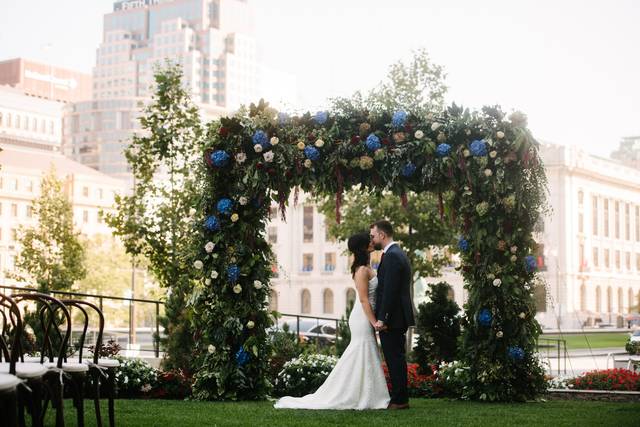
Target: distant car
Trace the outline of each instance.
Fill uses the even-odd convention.
[[[640,329],[637,330],[630,334],[630,342],[640,342]]]
[[[336,333],[335,322],[325,321],[326,320],[300,319],[299,324],[299,331],[297,330],[298,326],[296,319],[286,318],[288,319],[280,319],[277,325],[270,328],[272,330],[278,329],[282,330],[286,324],[289,332],[296,333],[298,334],[300,338],[307,342],[311,341],[315,341],[321,344],[331,344],[335,342],[336,338]]]

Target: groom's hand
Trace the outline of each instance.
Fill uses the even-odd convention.
[[[381,331],[387,329],[387,327],[385,326],[383,321],[379,320],[375,323],[374,327],[376,330],[377,331]]]

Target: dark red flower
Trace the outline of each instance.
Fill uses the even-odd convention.
[[[288,178],[292,178],[293,174],[290,170],[287,170],[285,173],[285,177]]]
[[[361,140],[360,136],[358,135],[353,135],[351,138],[351,143],[354,144],[358,144]]]
[[[275,175],[276,172],[275,169],[271,168],[270,167],[267,171],[268,174],[272,176]]]
[[[404,126],[404,130],[407,132],[411,132],[413,129],[412,125],[408,123]]]
[[[259,162],[256,165],[256,169],[261,170],[262,170],[264,166],[263,163]]]
[[[227,136],[229,132],[228,128],[224,127],[221,127],[219,130],[219,135],[223,137],[225,137]]]
[[[387,138],[383,138],[381,142],[383,145],[388,146],[390,144],[390,140]]]

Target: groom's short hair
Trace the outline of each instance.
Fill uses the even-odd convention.
[[[384,232],[388,237],[392,238],[394,233],[392,224],[387,220],[380,220],[371,224],[370,228],[376,227],[380,230]]]

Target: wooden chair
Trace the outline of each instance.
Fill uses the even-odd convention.
[[[3,419],[7,426],[13,427],[17,426],[18,421],[17,414],[17,407],[18,385],[22,382],[16,375],[15,362],[11,368],[11,361],[17,359],[15,340],[19,340],[22,332],[22,326],[19,309],[16,304],[10,297],[0,294],[0,313],[2,317],[2,328],[0,332],[0,362],[4,361],[10,364],[9,373],[0,373],[0,413],[3,414]],[[9,344],[12,334],[14,337],[13,344]],[[7,314],[12,320],[7,322]]]

